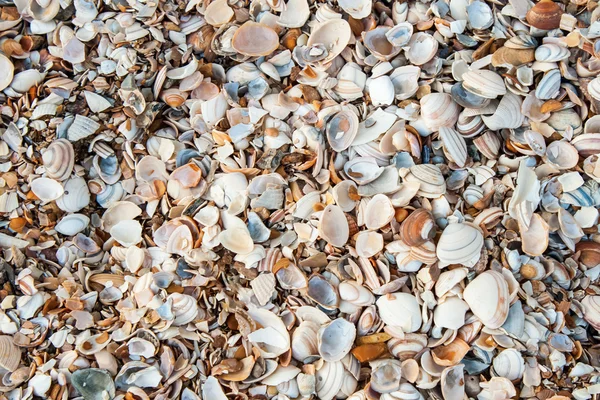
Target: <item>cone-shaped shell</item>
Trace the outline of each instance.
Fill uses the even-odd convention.
[[[502,274],[495,271],[485,271],[468,284],[463,293],[465,299],[471,310],[481,321],[485,326],[491,329],[497,329],[503,325],[508,315],[509,305],[509,292],[508,285]]]
[[[279,45],[279,38],[277,34],[273,29],[266,25],[250,21],[248,21],[237,29],[232,40],[232,47],[238,52],[244,55],[254,57],[269,55],[275,51]]]

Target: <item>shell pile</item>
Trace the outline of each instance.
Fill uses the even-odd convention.
[[[0,400],[228,400],[348,399],[355,400],[586,400],[600,397],[600,6],[593,0],[141,0],[0,0]]]

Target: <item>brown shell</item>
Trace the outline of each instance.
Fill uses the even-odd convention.
[[[3,335],[0,338],[0,367],[11,372],[13,372],[19,367],[21,359],[21,350],[13,342],[12,337]]]
[[[547,30],[555,29],[559,28],[561,18],[563,11],[559,5],[551,0],[542,0],[529,10],[526,15],[526,19],[528,23],[538,29]]]
[[[402,223],[400,229],[400,233],[404,242],[411,247],[419,246],[432,239],[435,235],[436,230],[435,227],[435,223],[432,215],[427,209],[417,209],[408,216]]]
[[[579,251],[580,253],[579,261],[589,268],[595,267],[596,265],[600,264],[600,244],[592,241],[581,241],[576,246],[576,251]]]

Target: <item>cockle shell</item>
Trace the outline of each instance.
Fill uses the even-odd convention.
[[[600,295],[589,295],[584,297],[581,303],[585,308],[585,310],[583,313],[584,319],[598,331],[600,331]]]
[[[329,205],[323,210],[319,225],[319,232],[320,236],[334,246],[341,247],[348,241],[349,235],[349,227],[344,213],[340,207],[335,205]]]
[[[468,91],[484,98],[493,99],[499,96],[506,94],[506,87],[501,76],[495,72],[488,70],[476,70],[474,71],[469,71],[463,75],[463,87]]]
[[[452,100],[451,94],[443,93],[433,93],[423,96],[420,101],[421,107],[421,114],[424,120],[425,125],[432,131],[438,131],[441,126],[452,127],[456,122],[461,111],[459,105]]]
[[[479,230],[470,225],[462,223],[450,224],[443,231],[437,245],[436,252],[437,256],[440,261],[441,266],[452,264],[462,264],[468,267],[474,266],[480,258],[481,249],[483,245],[483,235]]]
[[[422,321],[419,304],[414,296],[407,293],[397,292],[387,294],[379,298],[376,302],[380,317],[386,325],[393,327],[400,327],[404,333],[411,333],[416,331],[420,328]]]
[[[508,315],[509,305],[509,299],[508,284],[502,275],[495,271],[485,271],[468,284],[463,293],[464,298],[471,310],[485,326],[491,329],[496,329],[503,325]]]
[[[443,126],[439,130],[439,136],[443,143],[445,151],[449,158],[453,161],[460,167],[464,167],[466,163],[467,157],[467,148],[466,143],[464,139],[458,132],[453,129]]]
[[[421,245],[432,239],[435,235],[436,227],[432,214],[427,210],[422,208],[414,211],[403,221],[400,228],[400,232],[402,239],[407,245],[412,247]]]
[[[277,34],[273,29],[266,25],[251,21],[247,21],[235,31],[231,43],[234,50],[244,55],[253,57],[270,55],[279,45],[279,38]]]
[[[347,149],[352,143],[358,131],[359,125],[358,116],[350,110],[342,110],[334,115],[327,124],[326,129],[326,134],[327,140],[333,150],[337,152],[340,152]]]
[[[342,318],[338,318],[319,329],[317,337],[318,341],[318,350],[323,360],[330,362],[340,361],[349,353],[354,343],[356,335],[356,326]]]
[[[526,19],[529,24],[536,28],[544,30],[549,30],[559,28],[561,18],[563,11],[559,5],[551,0],[541,0],[532,7],[526,14]]]
[[[418,182],[420,186],[417,194],[424,197],[431,198],[436,198],[442,195],[446,192],[446,183],[440,169],[436,165],[428,164],[419,164],[410,168],[410,173],[406,175],[404,179],[408,182]]]

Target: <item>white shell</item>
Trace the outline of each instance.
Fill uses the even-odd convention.
[[[55,227],[55,230],[60,233],[67,236],[72,236],[78,233],[83,231],[89,224],[90,220],[86,215],[80,214],[71,214],[62,218]]]
[[[359,256],[364,257],[371,257],[377,254],[383,249],[384,243],[383,237],[380,233],[367,231],[362,231],[357,234],[356,239],[356,251]]]
[[[450,297],[442,303],[438,304],[434,310],[434,322],[436,326],[450,329],[457,330],[463,326],[465,322],[465,315],[469,307],[467,303],[457,297]]]
[[[462,264],[468,267],[472,267],[476,264],[480,257],[483,244],[483,235],[479,230],[470,225],[459,223],[454,223],[447,226],[442,233],[437,245],[436,253],[440,262],[441,266],[452,264]]]
[[[485,271],[468,284],[463,293],[464,298],[471,310],[481,321],[485,326],[491,329],[497,329],[503,325],[508,315],[509,305],[509,296],[508,285],[502,275],[495,271]]]
[[[329,205],[323,210],[319,224],[319,232],[320,236],[334,246],[341,247],[345,245],[349,237],[349,228],[347,220],[344,213],[340,207],[335,205]]]
[[[463,137],[458,132],[453,129],[443,126],[439,129],[439,136],[443,143],[445,152],[453,162],[454,161],[459,167],[464,167],[466,163],[467,157],[467,148],[466,143]]]
[[[404,333],[411,333],[416,331],[420,328],[422,321],[420,307],[415,297],[407,293],[398,292],[394,293],[390,293],[379,298],[376,303],[377,307],[379,311],[379,315],[386,325],[393,327],[400,327]]]
[[[492,99],[507,93],[503,78],[496,72],[488,70],[476,70],[474,71],[469,71],[463,75],[463,87],[468,91],[482,97]]]
[[[452,127],[456,124],[461,110],[460,106],[454,102],[450,94],[444,93],[431,93],[422,97],[420,101],[421,107],[421,115],[427,128],[434,132],[439,130],[440,126]]]
[[[436,198],[445,193],[446,191],[446,182],[440,170],[436,165],[430,164],[419,164],[410,168],[410,173],[406,175],[404,179],[408,182],[418,182],[420,186],[417,194],[424,197],[431,198]]]
[[[48,202],[53,201],[58,199],[62,196],[64,192],[64,188],[60,183],[53,179],[41,177],[36,179],[31,182],[31,190],[38,198],[44,202]]]
[[[372,6],[372,2],[369,0],[339,0],[338,2],[339,6],[353,18],[359,20],[364,18],[368,16],[371,12]]]
[[[395,210],[389,198],[383,194],[377,194],[368,202],[366,209],[365,222],[368,229],[373,230],[379,229],[386,225],[394,218]]]
[[[356,335],[356,329],[355,325],[347,321],[343,318],[339,318],[320,328],[317,335],[318,341],[318,347],[319,353],[324,360],[330,362],[340,361],[347,355],[353,346]]]
[[[497,375],[508,379],[512,381],[522,378],[525,368],[524,360],[520,352],[512,348],[510,349],[506,349],[502,351],[493,358],[493,372]]]

